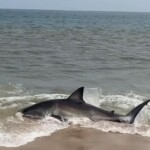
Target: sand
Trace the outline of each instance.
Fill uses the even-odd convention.
[[[69,127],[69,128],[61,130],[58,131],[49,136],[45,137],[38,138],[34,141],[22,146],[16,148],[12,148],[0,147],[0,150],[150,150],[150,139],[149,137],[145,137],[138,135],[121,134],[117,133],[108,133],[102,132],[98,130],[89,128],[73,127]]]

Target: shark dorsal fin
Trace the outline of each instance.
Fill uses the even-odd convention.
[[[81,87],[79,88],[71,94],[68,98],[68,100],[70,100],[74,101],[78,103],[85,103],[85,101],[83,99],[83,95],[84,87]]]

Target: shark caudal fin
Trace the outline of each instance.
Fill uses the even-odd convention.
[[[136,117],[143,107],[149,103],[150,101],[150,100],[148,100],[140,104],[129,112],[126,116],[122,118],[122,122],[123,121],[127,123],[132,124],[134,121]]]

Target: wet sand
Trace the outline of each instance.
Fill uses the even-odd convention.
[[[150,139],[149,137],[145,137],[138,135],[121,134],[117,133],[108,133],[102,132],[98,130],[89,128],[73,127],[69,127],[69,128],[61,130],[49,136],[45,137],[38,138],[34,141],[22,146],[16,148],[12,148],[0,147],[0,150],[150,150]]]

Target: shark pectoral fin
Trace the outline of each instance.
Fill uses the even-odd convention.
[[[67,120],[67,119],[61,116],[61,118],[62,122],[66,122]]]
[[[83,95],[84,87],[82,87],[78,89],[69,96],[67,100],[71,100],[75,102],[80,103],[81,104],[86,102],[83,100]]]
[[[66,122],[68,120],[63,117],[58,115],[54,115],[52,114],[51,116],[63,122]]]
[[[114,109],[113,111],[110,111],[110,113],[114,114],[115,113]]]

